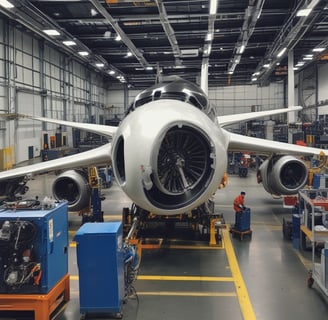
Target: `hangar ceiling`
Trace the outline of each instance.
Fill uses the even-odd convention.
[[[263,85],[269,81],[283,79],[287,73],[287,55],[289,50],[294,50],[294,64],[299,71],[311,62],[328,60],[328,0],[154,0],[136,1],[126,0],[66,0],[37,0],[33,1],[21,0],[8,0],[15,7],[5,8],[0,6],[0,12],[16,23],[30,29],[71,55],[109,75],[113,82],[121,81],[132,87],[143,88],[152,85],[159,75],[179,75],[194,82],[198,82],[202,66],[208,64],[209,86],[218,86],[256,83]],[[45,35],[44,29],[56,29],[59,35]],[[88,52],[87,56],[82,56],[77,52]],[[74,41],[64,45],[63,41]]]

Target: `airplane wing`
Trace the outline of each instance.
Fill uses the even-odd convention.
[[[253,119],[279,114],[295,111],[299,111],[303,108],[300,106],[295,106],[293,107],[285,108],[272,110],[256,112],[245,113],[239,114],[220,116],[216,117],[221,127],[223,127],[243,121],[247,121]]]
[[[65,126],[68,126],[91,132],[102,135],[106,136],[111,137],[114,135],[117,130],[118,127],[112,126],[103,125],[95,124],[83,123],[68,121],[63,120],[59,120],[48,118],[35,116],[25,115],[21,115],[22,118],[26,118],[43,122],[47,122]]]
[[[38,163],[31,165],[0,172],[0,180],[4,180],[23,176],[31,174],[47,172],[48,171],[67,169],[87,167],[91,165],[109,165],[111,162],[111,144],[109,143],[104,145],[88,151],[73,155],[49,161]]]
[[[316,148],[309,147],[292,144],[275,141],[245,136],[229,132],[223,129],[225,133],[228,137],[228,150],[231,151],[253,151],[258,152],[262,154],[269,153],[281,154],[300,155],[318,155],[323,151],[328,156],[328,150],[323,150]]]

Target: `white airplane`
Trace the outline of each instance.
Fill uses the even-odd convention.
[[[127,114],[118,127],[81,123],[31,116],[31,119],[82,129],[112,138],[112,142],[92,150],[66,157],[5,171],[0,173],[0,194],[15,190],[24,176],[55,170],[70,169],[58,176],[53,185],[54,196],[59,200],[65,198],[69,194],[69,206],[71,211],[82,209],[87,206],[90,196],[90,192],[86,178],[77,170],[72,169],[104,164],[111,165],[118,184],[126,194],[138,207],[157,215],[174,215],[189,212],[205,203],[217,190],[227,168],[227,154],[228,150],[253,151],[272,155],[261,166],[259,171],[263,185],[267,192],[277,195],[294,194],[306,184],[308,172],[306,165],[296,155],[317,155],[323,150],[251,137],[231,133],[223,128],[229,125],[256,118],[298,111],[302,107],[296,107],[226,116],[217,116],[205,93],[197,86],[180,78],[174,80],[157,84],[142,92],[136,97]]]

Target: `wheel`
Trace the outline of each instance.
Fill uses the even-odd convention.
[[[308,278],[307,282],[308,288],[312,288],[312,287],[314,283],[314,279],[311,277],[312,278]]]
[[[314,281],[313,277],[312,276],[312,270],[309,270],[307,276],[307,284],[308,288],[312,288]]]

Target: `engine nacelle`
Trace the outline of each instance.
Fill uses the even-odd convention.
[[[88,181],[87,173],[81,170],[68,170],[59,175],[54,181],[52,186],[53,196],[58,200],[64,200],[68,201],[68,207],[70,211],[78,211],[86,208],[89,204],[91,194],[91,190]]]
[[[222,131],[202,110],[183,101],[164,99],[150,102],[137,108],[126,117],[121,124],[112,143],[112,163],[114,174],[118,183],[131,200],[140,207],[150,212],[160,215],[172,215],[188,212],[207,201],[217,190],[224,174],[227,164],[226,142],[227,140]]]
[[[268,193],[276,195],[289,195],[296,194],[298,190],[304,187],[307,182],[308,176],[308,169],[303,161],[293,156],[286,155],[284,156],[274,156],[264,161],[262,165],[260,166],[258,174],[258,179],[262,182],[263,186]]]

